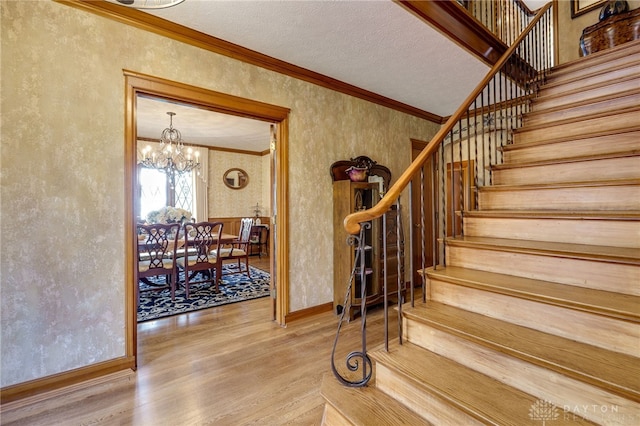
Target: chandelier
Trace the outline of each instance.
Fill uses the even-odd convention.
[[[175,180],[177,175],[194,171],[199,172],[200,167],[199,152],[194,150],[190,147],[186,147],[186,153],[180,130],[173,128],[172,118],[177,114],[173,112],[166,112],[170,117],[170,126],[162,131],[158,148],[154,150],[149,146],[145,147],[142,152],[143,156],[141,163],[143,167],[156,169],[165,173],[168,178],[172,188],[175,188]]]
[[[121,5],[137,9],[159,9],[171,7],[183,2],[185,0],[114,0],[107,0],[107,1]]]

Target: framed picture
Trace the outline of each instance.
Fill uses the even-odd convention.
[[[571,15],[572,19],[573,19],[583,14],[593,10],[604,4],[608,0],[570,0],[571,11]]]

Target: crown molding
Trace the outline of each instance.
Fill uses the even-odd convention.
[[[54,0],[55,2],[77,8],[185,43],[247,63],[339,92],[439,124],[443,123],[443,117],[377,94],[347,83],[309,70],[206,34],[141,11],[117,5],[106,1],[84,0]]]

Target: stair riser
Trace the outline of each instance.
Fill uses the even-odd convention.
[[[588,138],[572,140],[567,140],[550,144],[535,145],[512,149],[506,149],[503,154],[505,163],[514,163],[525,162],[544,161],[562,158],[573,158],[578,156],[607,154],[618,152],[624,152],[634,150],[640,150],[640,131],[631,132]]]
[[[340,414],[334,407],[327,403],[325,407],[321,424],[323,426],[355,426]]]
[[[640,110],[633,110],[617,114],[607,115],[578,122],[571,121],[563,124],[554,124],[547,126],[536,128],[522,128],[514,132],[514,143],[530,143],[556,139],[558,138],[581,137],[600,132],[611,132],[640,125]]]
[[[436,396],[424,393],[422,389],[414,385],[412,381],[406,379],[403,375],[399,375],[393,370],[388,368],[380,363],[375,363],[376,377],[376,387],[395,398],[427,420],[435,425],[440,425],[444,426],[453,425],[469,425],[480,426],[484,424]]]
[[[625,425],[627,419],[640,413],[640,404],[636,403],[587,383],[576,380],[486,347],[455,336],[423,323],[404,319],[404,335],[407,340],[426,349],[448,358],[520,390],[553,403],[559,408],[568,407],[569,412],[575,407],[591,407],[580,412],[584,417],[595,422],[602,421],[603,415],[602,411],[591,409],[595,407],[602,407],[604,400],[608,406],[615,406],[618,411],[613,415],[607,413],[608,424],[617,425]],[[556,386],[548,386],[552,382]],[[562,416],[569,414],[562,412]]]
[[[534,100],[533,111],[538,111],[550,108],[557,107],[574,103],[588,101],[603,96],[612,95],[617,93],[622,94],[629,91],[637,90],[640,84],[640,79],[631,79],[613,83],[609,85],[599,87],[587,88],[583,91],[579,91],[553,96],[541,96]]]
[[[536,166],[504,169],[495,170],[493,174],[493,185],[515,185],[561,183],[594,181],[594,179],[601,180],[631,179],[640,178],[640,156],[628,156],[630,157],[608,158],[595,160],[541,165]]]
[[[584,88],[593,85],[610,83],[628,77],[640,75],[640,66],[636,62],[635,66],[630,66],[613,70],[605,73],[598,74],[594,74],[570,81],[566,80],[560,85],[551,83],[540,91],[540,96],[549,96],[561,94],[566,92]]]
[[[564,211],[573,210],[640,210],[640,186],[630,185],[622,186],[580,187],[559,187],[532,189],[521,189],[485,190],[481,188],[478,194],[479,210],[560,210]]]
[[[498,238],[580,244],[585,244],[634,248],[640,248],[640,221],[613,220],[565,219],[542,218],[466,217],[463,224],[465,236]]]
[[[637,284],[640,280],[640,266],[624,264],[619,264],[561,257],[543,256],[532,253],[523,253],[466,247],[448,245],[446,252],[447,265],[456,266],[553,282],[632,295],[640,296],[640,288]]]
[[[548,80],[548,84],[556,84],[569,81],[598,73],[605,73],[614,71],[620,68],[637,64],[640,60],[640,52],[630,52],[628,51],[623,54],[619,54],[616,58],[609,57],[605,60],[591,61],[587,64],[583,63],[570,65],[559,67],[557,71],[553,71]]]
[[[429,279],[427,283],[431,300],[446,304],[522,326],[618,352],[635,356],[639,356],[640,340],[640,329],[636,324],[625,321],[551,305],[452,284],[436,280]]]
[[[525,125],[538,125],[544,123],[551,124],[559,120],[578,118],[586,115],[600,113],[609,112],[636,106],[640,104],[640,96],[637,92],[626,96],[619,97],[614,99],[608,99],[584,105],[576,106],[554,111],[547,111],[541,110],[540,113],[533,113],[526,116],[524,121]]]

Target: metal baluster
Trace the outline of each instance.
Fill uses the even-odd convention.
[[[367,357],[366,330],[366,317],[367,305],[366,307],[367,291],[366,259],[365,252],[367,243],[364,232],[362,234],[362,238],[360,242],[361,246],[360,247],[361,252],[360,261],[360,273],[361,295],[361,340],[362,352],[359,356],[362,358],[363,370],[363,380],[365,380],[367,373],[367,364],[365,361],[365,357]]]
[[[356,247],[355,251],[354,262],[345,297],[344,306],[339,319],[338,326],[332,350],[331,363],[331,368],[334,375],[342,384],[351,387],[361,387],[366,385],[370,380],[372,373],[372,363],[366,351],[366,283],[363,281],[365,272],[364,267],[364,253],[366,244],[365,237],[365,230],[370,229],[371,225],[369,222],[361,223],[361,229],[358,236],[350,235],[347,239],[347,244]],[[345,321],[345,316],[351,309],[351,293],[358,269],[358,265],[360,265],[361,292],[361,340],[362,346],[361,351],[353,351],[348,354],[345,361],[347,371],[356,372],[362,367],[362,379],[358,380],[351,380],[343,376],[337,369],[335,363],[335,355],[342,325]]]
[[[388,252],[387,248],[387,215],[386,213],[382,215],[382,246],[383,262],[383,283],[384,315],[384,332],[385,350],[388,351],[388,331],[389,327],[388,312],[388,261],[387,256]]]
[[[470,146],[471,142],[470,133],[471,135],[470,118],[470,112],[468,108],[466,114],[467,138],[467,181],[469,186],[472,184],[470,183],[475,181],[472,178],[472,170],[470,162],[471,158],[471,150]],[[470,192],[468,201],[470,205],[467,206],[467,210],[472,210],[471,202],[471,198],[472,194]],[[477,162],[477,159],[474,159],[474,166]],[[464,214],[463,217],[463,224],[464,222]],[[471,191],[471,188],[468,189]],[[475,138],[474,141],[475,144]]]
[[[498,157],[499,157],[498,153],[500,152],[497,141],[499,135],[499,146],[502,147],[503,145],[503,137],[504,133],[500,130],[502,121],[502,117],[505,112],[504,108],[504,104],[503,93],[504,95],[503,81],[506,76],[502,69],[497,74],[499,85],[499,91],[498,93],[499,99],[497,103],[499,102],[500,107],[499,112],[499,116],[496,116],[495,129],[496,127],[496,164],[500,164],[501,162]],[[506,82],[505,85],[506,88]]]
[[[478,146],[477,117],[478,113],[477,104],[477,98],[473,102],[474,108],[474,142],[475,158],[474,181],[475,190],[473,195],[474,199],[473,205],[477,210],[478,202],[478,198],[479,180],[478,175],[479,163],[478,165],[480,159],[478,155]],[[484,167],[484,157],[482,160]]]
[[[459,235],[464,235],[463,227],[464,199],[464,180],[463,157],[463,149],[462,147],[463,137],[462,121],[458,121],[459,137],[458,145],[459,155],[459,186],[460,194],[459,192],[460,201],[459,199],[460,217],[460,231]],[[454,223],[455,221],[455,215],[454,217]],[[453,180],[452,183],[453,186]]]
[[[397,210],[396,223],[396,241],[397,249],[396,253],[397,265],[397,292],[398,303],[397,314],[398,328],[399,344],[403,345],[402,320],[402,309],[404,290],[404,281],[402,271],[404,263],[403,258],[404,251],[402,233],[402,214],[400,196],[396,201]]]
[[[446,209],[446,188],[445,184],[446,179],[445,175],[446,171],[445,167],[445,161],[444,146],[442,143],[439,149],[441,158],[440,167],[439,167],[441,179],[441,185],[442,211],[441,209],[442,217],[442,223],[443,225],[442,230],[443,240],[446,239],[446,234],[447,226],[446,222],[447,218]],[[447,266],[446,265],[446,254],[443,258],[443,265]],[[435,242],[437,243],[437,237]]]
[[[493,88],[493,100],[495,100],[495,79],[491,79],[489,83],[488,106],[488,120],[487,124],[489,128],[487,132],[488,138],[488,167],[489,181],[489,185],[492,185],[492,172],[491,168],[492,164],[492,141],[491,118],[492,117],[491,110],[491,103],[492,99],[491,94],[491,88]]]
[[[453,130],[449,133],[450,139],[451,163],[450,169],[451,183],[451,188],[448,189],[451,191],[451,202],[449,208],[451,211],[451,215],[452,221],[451,225],[452,233],[452,237],[456,236],[455,205],[454,204],[455,197],[454,172],[454,167],[455,163],[454,152]]]
[[[432,175],[430,182],[431,189],[432,217],[432,255],[433,267],[435,271],[439,257],[437,242],[438,242],[437,227],[437,196],[435,186],[436,188],[436,177]],[[435,153],[430,157],[432,173],[437,171],[437,153]],[[426,283],[424,279],[424,274],[423,272],[422,289],[422,301],[426,302]],[[423,226],[422,234],[424,239],[425,230]],[[424,256],[424,250],[423,253],[423,263],[425,263]],[[424,221],[424,213],[422,216]]]
[[[409,247],[411,247],[411,254],[409,258],[410,274],[409,279],[411,291],[410,292],[410,299],[411,307],[414,307],[414,260],[413,250],[414,246],[414,223],[415,225],[413,214],[413,179],[408,183],[409,193],[409,224],[410,228],[409,237]],[[424,237],[421,244],[421,252],[424,253]],[[423,205],[423,194],[421,190],[420,197],[420,201]],[[421,168],[421,176],[423,175],[423,171],[424,165]],[[424,269],[424,263],[421,268]],[[385,307],[386,310],[386,304]]]

